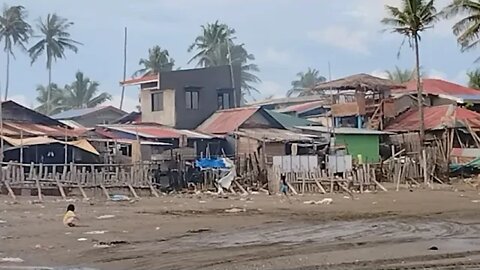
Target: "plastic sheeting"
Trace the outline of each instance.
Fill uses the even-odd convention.
[[[216,159],[214,158],[209,158],[211,159],[206,158],[200,159],[199,159],[195,161],[195,166],[203,170],[204,169],[223,169],[227,168],[227,164],[225,163],[225,159],[221,158]]]

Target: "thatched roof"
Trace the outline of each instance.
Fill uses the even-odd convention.
[[[384,79],[367,74],[362,73],[331,81],[318,84],[313,88],[313,91],[332,90],[355,90],[359,88],[366,90],[386,90],[391,89],[404,88],[404,86],[398,84],[390,80]]]

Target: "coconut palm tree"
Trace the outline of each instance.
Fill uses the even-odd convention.
[[[135,72],[134,76],[141,74],[145,74],[149,73],[156,74],[162,71],[171,71],[174,66],[174,59],[169,57],[169,53],[168,50],[164,50],[159,46],[155,46],[148,50],[148,59],[143,59],[145,58],[140,59],[139,64],[144,67]]]
[[[453,0],[451,4],[446,7],[441,13],[447,19],[455,16],[459,14],[465,14],[466,16],[453,25],[453,32],[457,37],[457,42],[461,45],[462,51],[466,51],[478,46],[480,42],[479,36],[480,34],[480,0]]]
[[[416,69],[406,69],[402,70],[397,65],[394,70],[386,70],[387,78],[390,80],[400,84],[406,83],[415,79],[416,77]],[[425,77],[425,73],[423,72],[421,66],[420,69],[420,78],[421,78]]]
[[[469,84],[469,87],[480,90],[480,69],[476,69],[476,70],[468,72],[467,75],[469,79],[468,86]]]
[[[316,69],[308,68],[307,72],[300,72],[295,75],[299,78],[298,79],[291,82],[292,87],[287,93],[287,97],[289,97],[296,93],[302,93],[302,92],[311,90],[316,84],[327,81],[325,80],[327,79],[323,76],[319,74],[321,73]]]
[[[40,33],[40,40],[28,50],[30,55],[32,64],[44,53],[46,57],[46,66],[48,70],[48,86],[51,86],[52,76],[52,62],[57,60],[65,58],[65,51],[70,50],[77,53],[78,49],[77,45],[81,45],[82,44],[72,39],[69,31],[73,23],[64,18],[61,17],[54,13],[55,14],[48,14],[46,20],[39,19],[37,26],[38,30]],[[47,88],[47,100],[50,100],[50,92]],[[47,104],[52,103],[48,101]]]
[[[64,102],[63,89],[60,89],[57,84],[53,83],[49,86],[38,85],[36,89],[37,93],[37,97],[36,100],[40,105],[34,109],[37,111],[44,114],[49,115],[57,114],[66,109]],[[48,92],[50,88],[50,93]],[[49,97],[50,94],[50,99]]]
[[[202,26],[202,34],[197,37],[192,45],[189,47],[188,52],[196,51],[196,54],[190,59],[189,63],[197,60],[197,66],[203,67],[207,67],[224,65],[241,66],[241,82],[242,96],[251,96],[253,92],[259,92],[253,85],[262,81],[253,73],[259,72],[259,69],[257,65],[250,62],[255,61],[255,56],[246,50],[244,44],[236,44],[232,41],[237,38],[233,35],[236,33],[234,29],[230,28],[225,24],[222,24],[217,21],[215,23]]]
[[[27,15],[23,6],[13,6],[9,7],[5,5],[3,11],[2,15],[0,17],[0,42],[3,41],[4,43],[4,50],[6,54],[6,69],[5,92],[5,101],[8,97],[10,77],[9,70],[10,72],[10,56],[15,57],[13,50],[14,46],[18,46],[22,49],[26,50],[25,46],[30,36],[31,32],[31,27],[26,21]]]
[[[98,90],[99,83],[95,81],[92,81],[81,72],[79,70],[76,74],[76,80],[69,85],[66,85],[64,91],[64,101],[63,101],[67,108],[71,109],[86,108],[90,108],[95,107],[109,100],[112,98],[110,94],[105,92],[99,93],[99,88]]]
[[[437,12],[434,4],[434,0],[401,0],[401,7],[387,6],[386,7],[389,17],[384,18],[381,22],[391,29],[392,33],[397,33],[403,35],[405,39],[408,39],[410,46],[415,50],[415,61],[417,85],[417,89],[420,124],[420,136],[423,141],[424,137],[424,124],[423,101],[423,93],[421,85],[420,62],[419,43],[421,39],[420,34],[430,28],[432,28],[437,19]]]

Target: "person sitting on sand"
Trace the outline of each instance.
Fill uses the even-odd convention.
[[[280,192],[284,194],[284,195],[288,197],[288,187],[286,179],[286,175],[287,174],[283,173],[281,175],[281,187]]]
[[[75,215],[75,207],[73,204],[69,204],[67,208],[67,210],[64,216],[63,221],[64,225],[70,227],[75,227],[75,221],[80,219]]]

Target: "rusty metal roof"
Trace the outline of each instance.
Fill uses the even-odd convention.
[[[29,123],[24,122],[4,121],[3,124],[3,135],[7,136],[18,137],[23,136],[27,137],[32,136],[39,136],[62,137],[66,136],[71,137],[76,137],[81,135],[85,130],[77,130],[59,126],[48,125]]]
[[[271,128],[248,128],[242,129],[234,133],[240,136],[247,137],[258,140],[264,140],[267,142],[281,142],[296,141],[309,142],[313,141],[313,138],[317,138],[318,136],[309,135],[291,131]]]
[[[424,107],[425,130],[435,130],[447,128],[461,127],[467,124],[471,127],[476,129],[480,129],[480,114],[462,107],[457,107],[453,105],[442,105],[444,106]],[[392,131],[401,132],[416,131],[420,129],[420,125],[418,109],[411,109],[398,117],[392,123],[387,126],[386,131]]]
[[[241,107],[239,108],[230,109],[224,110],[220,110],[216,112],[199,126],[197,128],[198,131],[207,133],[212,134],[231,134],[260,109],[259,107]]]

